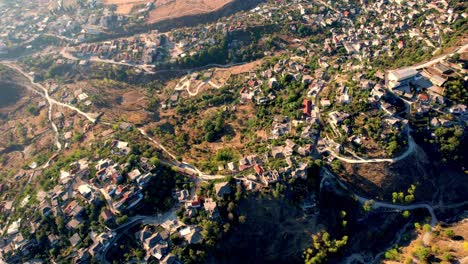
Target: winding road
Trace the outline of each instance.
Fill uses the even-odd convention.
[[[179,82],[174,89],[176,91],[182,91],[186,90],[188,92],[189,96],[193,96],[191,97],[198,95],[199,91],[199,90],[203,85],[208,84],[212,86],[214,88],[218,89],[223,85],[218,85],[212,82],[211,79],[205,81],[201,81],[197,86],[195,92],[193,92],[190,90],[191,86],[191,80],[189,80],[189,76],[184,76]]]
[[[91,57],[87,59],[92,62],[96,62],[103,63],[118,65],[122,66],[133,67],[137,68],[151,74],[155,74],[155,71],[153,70],[151,65],[144,64],[138,65],[140,64],[135,64],[123,62],[116,61],[108,59],[102,59],[96,56],[91,56]],[[60,52],[60,55],[65,58],[71,60],[77,61],[81,60],[85,60],[76,57],[67,51],[65,46]]]
[[[27,89],[28,89],[41,96],[45,98],[49,105],[48,110],[48,118],[51,125],[55,133],[55,144],[57,148],[57,153],[62,150],[62,145],[60,141],[60,134],[57,125],[53,121],[52,115],[53,105],[56,105],[71,109],[72,110],[83,116],[91,122],[96,123],[99,114],[90,114],[86,113],[75,107],[58,101],[50,97],[47,88],[40,84],[35,82],[33,77],[25,72],[17,65],[10,61],[1,61],[2,64],[18,72],[22,75],[27,78],[32,85],[40,89],[39,91],[31,87],[26,85]],[[46,168],[48,167],[53,156],[41,167]]]
[[[12,62],[8,61],[9,62],[4,61],[2,64],[20,73],[28,79],[32,85],[39,88],[43,92],[27,87],[37,94],[38,94],[46,99],[49,105],[49,119],[56,134],[56,144],[60,151],[62,147],[58,139],[59,135],[57,126],[52,122],[51,114],[52,106],[57,105],[68,108],[74,111],[83,116],[87,119],[94,124],[96,124],[98,120],[99,114],[94,114],[86,113],[82,111],[74,106],[63,103],[58,101],[54,99],[49,96],[47,88],[40,84],[35,82],[32,76],[26,73],[18,66]],[[222,175],[212,175],[204,173],[195,166],[185,162],[181,162],[177,161],[177,157],[161,144],[149,136],[143,128],[138,128],[139,132],[145,137],[160,148],[165,153],[171,157],[174,160],[168,163],[184,171],[188,171],[197,176],[202,180],[212,180],[226,178]],[[106,124],[110,125],[109,123]]]
[[[354,164],[369,163],[374,163],[385,162],[394,163],[402,160],[409,156],[415,149],[416,144],[415,144],[414,140],[411,135],[410,136],[408,131],[408,147],[406,151],[399,156],[394,158],[378,158],[366,159],[362,158],[356,159],[352,159],[341,156],[332,150],[331,148],[327,147],[327,149],[333,157],[345,162]]]
[[[3,62],[1,63],[8,67],[15,70],[20,73],[24,76],[35,86],[41,89],[42,93],[34,89],[36,93],[40,94],[42,96],[48,101],[49,105],[58,105],[67,108],[76,112],[84,117],[93,123],[96,123],[98,115],[100,114],[94,114],[86,113],[74,106],[60,102],[49,96],[47,88],[40,84],[35,82],[33,76],[30,75],[26,73],[19,67],[15,64],[11,62]]]
[[[377,209],[381,208],[394,209],[400,211],[405,211],[405,210],[409,211],[419,209],[424,209],[428,210],[428,211],[431,216],[431,221],[430,223],[433,228],[436,225],[438,221],[433,207],[431,205],[424,203],[419,203],[407,205],[402,205],[377,201],[358,195],[349,188],[336,176],[326,168],[323,168],[324,177],[322,178],[321,187],[323,186],[322,182],[329,178],[334,180],[356,200],[363,205],[367,203],[371,203],[372,209]]]

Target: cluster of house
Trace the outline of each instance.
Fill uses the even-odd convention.
[[[453,103],[447,104],[450,102],[446,97],[445,85],[451,76],[457,76],[457,72],[463,69],[459,65],[445,60],[436,63],[421,70],[417,70],[413,68],[404,68],[391,71],[386,75],[386,83],[388,88],[394,93],[411,102],[417,113],[423,115],[435,108],[442,112],[449,114],[459,115],[463,121],[467,120],[467,113],[466,105]],[[431,125],[436,127],[442,125],[447,126],[451,123],[443,119],[439,123],[436,119],[432,119]]]
[[[343,27],[334,31],[333,36],[325,41],[326,45],[325,48],[331,50],[340,46],[344,47],[347,53],[360,60],[373,58],[382,55],[387,55],[391,57],[394,55],[393,49],[402,49],[406,46],[405,39],[410,38],[420,42],[420,46],[426,49],[438,47],[441,40],[441,35],[451,31],[450,25],[463,17],[461,15],[454,13],[453,9],[449,8],[448,3],[444,1],[437,1],[433,2],[424,0],[419,0],[415,1],[392,1],[391,5],[383,1],[379,1],[369,4],[363,3],[361,10],[350,9],[346,4],[336,6],[338,14],[345,18],[356,15],[361,26],[356,28],[352,22],[347,27]],[[429,15],[425,15],[423,21],[415,26],[413,20],[432,9],[438,11]]]
[[[110,159],[102,159],[97,162],[96,169],[96,173],[95,177],[92,181],[95,187],[99,189],[106,199],[112,212],[120,213],[135,207],[142,201],[143,197],[142,190],[147,187],[149,182],[155,175],[151,172],[154,168],[154,166],[148,163],[148,159],[143,157],[140,160],[140,167],[125,173],[123,172],[129,170],[129,164],[123,164],[115,163]],[[127,142],[115,141],[110,144],[112,144],[112,150],[113,154],[122,155],[127,155],[130,151],[130,149]]]
[[[176,29],[166,34],[161,34],[156,31],[151,32],[132,37],[92,44],[83,44],[79,46],[69,48],[69,51],[80,58],[88,58],[94,56],[104,59],[112,60],[116,62],[120,62],[136,64],[150,64],[169,61],[174,62],[179,58],[181,58],[198,53],[201,49],[208,48],[215,44],[219,44],[215,37],[216,33],[223,35],[229,32],[245,28],[242,22],[239,21],[233,22],[229,21],[189,28]],[[230,44],[235,45],[237,40]]]
[[[177,259],[171,252],[173,244],[171,238],[174,236],[181,238],[183,244],[188,245],[200,244],[203,240],[200,227],[191,225],[189,227],[178,220],[168,220],[159,225],[144,225],[139,231],[135,232],[135,239],[142,244],[141,245],[145,253],[144,260],[146,261],[157,260],[158,263],[165,264],[180,263]]]
[[[85,204],[97,203],[100,200],[99,195],[87,184],[81,180],[89,175],[89,162],[85,159],[80,160],[69,164],[70,171],[61,171],[59,178],[59,183],[51,190],[47,192],[41,191],[37,192],[37,211],[41,217],[46,217],[50,215],[64,219],[65,228],[75,234],[68,239],[71,245],[76,246],[81,240],[78,234],[78,229],[84,221]],[[24,228],[29,229],[31,233],[35,233],[41,224],[41,218],[33,219],[22,219],[20,218],[10,224],[4,236],[0,242],[0,250],[3,256],[12,255],[16,258],[28,255],[30,251],[37,243],[34,239],[26,239],[19,231]],[[48,234],[48,241],[53,248],[59,241],[58,234]],[[19,206],[24,208],[32,198],[28,195],[22,201]],[[11,202],[4,203],[4,210],[11,210]]]
[[[210,198],[203,198],[196,195],[190,198],[190,194],[188,190],[182,190],[174,193],[174,198],[178,199],[179,203],[184,204],[186,215],[190,217],[194,216],[197,210],[204,210],[210,218],[215,219],[220,216],[219,215],[217,203],[214,199]],[[228,182],[222,182],[214,184],[216,199],[223,199],[227,195],[231,194],[231,190],[230,186]]]
[[[172,51],[171,50],[173,62],[178,58],[183,58],[187,56],[193,56],[203,49],[208,48],[216,44],[220,44],[216,37],[217,35],[222,36],[226,35],[230,32],[238,30],[245,29],[246,25],[240,19],[236,19],[236,21],[232,21],[236,16],[235,14],[233,18],[229,18],[221,22],[198,26],[189,28],[185,28],[174,30],[169,33],[169,38],[172,43],[174,43],[174,47]],[[233,40],[229,44],[230,48],[234,48],[238,40]]]
[[[174,255],[170,253],[170,247],[169,232],[162,227],[158,226],[159,231],[153,231],[154,227],[150,226],[146,226],[142,229],[135,233],[135,239],[142,244],[146,254],[144,258],[147,262],[151,258],[155,258],[162,264],[170,264],[174,263],[176,259]]]
[[[159,34],[156,30],[149,33],[131,37],[96,43],[84,44],[70,48],[69,51],[76,56],[83,59],[95,56],[104,59],[109,59],[118,62],[141,64],[149,64],[162,61],[165,58],[168,51],[169,42],[165,34]]]
[[[74,13],[60,11],[71,7],[68,4],[69,1],[51,1],[51,5],[38,5],[32,2],[13,3],[0,8],[0,41],[13,44],[19,44],[31,49],[32,45],[27,46],[42,35],[54,36],[58,38],[77,43],[84,41],[89,38],[102,34],[110,29],[119,27],[128,22],[128,18],[124,16],[115,15],[113,11],[108,8],[96,5],[94,1],[87,1],[85,5],[73,5]],[[59,11],[52,13],[49,7]]]
[[[407,37],[420,41],[426,48],[433,47],[438,47],[441,40],[441,34],[450,32],[450,25],[467,16],[467,14],[458,14],[450,7],[446,1],[429,1],[425,0],[407,1],[393,1],[389,4],[382,0],[369,3],[365,0],[361,0],[361,6],[353,8],[349,6],[347,1],[332,4],[328,1],[312,3],[308,1],[296,0],[295,9],[286,8],[287,12],[282,7],[282,1],[277,1],[273,4],[265,4],[251,10],[258,22],[264,24],[275,20],[284,21],[294,21],[298,18],[291,14],[291,10],[307,24],[323,28],[329,28],[338,23],[342,26],[330,28],[331,37],[324,39],[324,50],[330,53],[339,48],[343,47],[347,54],[360,60],[369,59],[383,55],[393,56],[393,48],[402,49],[406,44],[404,40]],[[413,27],[413,20],[429,10],[434,10],[438,12],[424,16],[423,22]],[[359,27],[349,18],[358,17]],[[290,26],[293,32],[299,30],[294,24]]]
[[[186,225],[177,220],[168,220],[160,225],[155,226],[147,225],[135,233],[136,240],[140,242],[146,253],[144,260],[149,261],[152,257],[160,262],[158,263],[176,263],[176,257],[171,253],[172,243],[169,235],[175,235],[181,238],[185,244],[189,245],[198,244],[203,241],[203,237],[201,233],[201,228],[195,225]],[[180,190],[174,191],[173,195],[185,209],[185,214],[189,217],[193,217],[198,210],[204,210],[212,220],[219,217],[217,202],[212,198],[202,198],[196,195],[192,197],[189,190]],[[228,182],[214,184],[217,199],[223,199],[227,195],[231,193],[231,189]]]
[[[281,59],[274,65],[268,69],[264,70],[259,73],[252,72],[245,76],[246,80],[246,84],[240,91],[240,102],[242,103],[253,102],[258,105],[265,105],[276,99],[276,96],[273,90],[280,90],[284,88],[279,85],[279,78],[284,78],[289,81],[295,80],[300,81],[307,87],[309,96],[312,96],[318,92],[323,86],[324,82],[319,79],[323,72],[319,71],[313,76],[310,70],[304,64],[305,59],[301,57],[294,57],[296,58]],[[303,102],[304,108],[303,110],[304,116],[315,118],[313,110],[315,106],[312,101],[308,100]],[[279,127],[279,133],[288,129],[285,127]]]
[[[37,38],[38,35],[45,32],[50,18],[45,11],[46,9],[30,2],[11,4],[8,5],[4,4],[0,9],[0,41],[7,43],[21,43],[26,44],[30,43]]]
[[[76,247],[83,241],[84,237],[79,231],[80,226],[86,222],[86,207],[92,204],[103,203],[101,196],[103,196],[107,205],[99,216],[103,223],[113,222],[115,214],[128,210],[138,205],[143,198],[142,190],[147,186],[150,179],[154,176],[151,172],[154,168],[147,158],[142,157],[138,168],[129,171],[129,164],[116,163],[110,159],[102,159],[96,162],[95,169],[96,173],[91,178],[91,162],[86,159],[81,159],[65,166],[60,172],[57,185],[48,192],[40,191],[37,195],[38,206],[37,211],[42,216],[61,217],[64,221],[64,225],[73,235],[68,239],[71,246]],[[6,226],[6,236],[0,240],[0,251],[3,256],[13,254],[17,257],[28,253],[28,249],[35,245],[35,240],[26,240],[18,230],[27,226],[33,234],[41,224],[40,220],[26,221],[19,219]],[[94,237],[92,246],[81,250],[76,257],[82,260],[100,253],[100,251],[112,235],[106,233]],[[110,145],[111,153],[118,156],[126,156],[131,152],[127,142],[112,140],[105,143]],[[0,204],[1,213],[10,213],[13,209],[13,201],[5,201]],[[50,246],[55,247],[59,241],[59,234],[49,234],[48,239]],[[26,196],[18,206],[23,207],[29,203],[31,196]]]

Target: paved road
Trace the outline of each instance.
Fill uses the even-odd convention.
[[[407,149],[404,153],[397,157],[393,158],[380,158],[366,159],[362,158],[356,159],[352,159],[341,156],[335,152],[330,148],[327,148],[331,155],[336,158],[340,160],[345,162],[354,164],[367,163],[372,163],[387,162],[394,163],[402,160],[409,156],[415,149],[416,144],[413,139],[411,135],[410,136],[408,131],[408,147]]]
[[[114,60],[106,59],[102,59],[96,56],[92,56],[87,60],[94,62],[104,63],[118,65],[123,66],[134,67],[144,71],[148,73],[154,74],[156,72],[152,69],[151,65],[143,64],[142,65],[116,61]],[[60,52],[60,55],[65,58],[71,60],[78,61],[83,59],[81,59],[76,57],[67,51],[65,46]]]
[[[455,53],[459,53],[459,54],[467,51],[468,49],[468,44],[465,44],[453,52],[449,54],[443,55],[430,61],[424,63],[413,67],[415,69],[419,69],[426,68],[435,64],[441,62],[446,59],[446,58],[455,54]]]
[[[323,177],[322,182],[327,178],[331,178],[335,180],[340,186],[354,197],[358,201],[363,205],[367,202],[372,202],[372,209],[384,208],[393,209],[400,211],[408,210],[409,211],[417,209],[427,209],[431,216],[431,226],[434,227],[438,221],[434,211],[434,209],[431,205],[424,203],[420,203],[405,205],[401,205],[372,200],[365,197],[359,195],[355,193],[349,188],[336,176],[326,168],[323,168],[324,178]],[[323,186],[321,183],[321,187]]]

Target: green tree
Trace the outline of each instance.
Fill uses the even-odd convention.
[[[423,227],[423,231],[428,232],[430,232],[432,229],[431,225],[428,224],[424,224]]]
[[[242,215],[240,215],[239,218],[239,223],[244,224],[246,221],[246,216]]]
[[[420,260],[424,262],[428,259],[431,253],[429,248],[424,247],[422,246],[418,246],[414,251],[414,256],[418,258]]]
[[[307,248],[304,252],[304,258],[306,264],[317,264],[324,263],[330,255],[335,254],[343,247],[347,244],[348,238],[347,236],[343,236],[340,240],[331,239],[328,232],[321,232],[317,234],[312,236],[313,241],[311,247]]]
[[[367,212],[371,211],[373,206],[375,203],[375,201],[373,200],[369,200],[365,201],[365,202],[363,206],[364,211]]]
[[[399,261],[400,257],[400,255],[397,248],[393,248],[385,252],[385,259],[397,261]]]
[[[124,216],[121,216],[116,219],[116,223],[119,225],[123,224],[127,222],[128,222],[128,216],[126,215],[122,215]]]
[[[453,239],[455,236],[455,234],[453,230],[451,229],[447,229],[447,231],[446,229],[444,233],[448,238]]]
[[[405,218],[409,218],[410,214],[410,212],[406,210],[404,212],[403,210],[402,216]]]

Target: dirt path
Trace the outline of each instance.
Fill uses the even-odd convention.
[[[190,90],[192,85],[188,75],[180,79],[178,83],[176,85],[174,89],[176,91],[182,91],[186,90],[191,97],[196,96],[197,96],[199,92],[201,87],[206,84],[210,85],[214,88],[218,89],[224,85],[225,84],[220,85],[213,83],[211,79],[205,80],[206,81],[201,81],[197,86],[194,92]]]
[[[40,88],[41,92],[38,91],[34,89],[35,92],[42,96],[48,101],[49,105],[53,105],[53,104],[61,106],[69,109],[76,112],[84,117],[93,123],[96,123],[98,114],[85,113],[76,107],[71,105],[60,102],[54,99],[49,96],[47,88],[40,84],[35,82],[32,76],[24,72],[21,68],[14,64],[9,62],[4,62],[3,64],[8,67],[15,70],[20,73],[24,76],[30,81],[33,86]]]
[[[91,122],[96,123],[99,114],[91,114],[83,112],[79,109],[71,105],[66,104],[58,101],[54,99],[49,96],[47,88],[40,84],[34,81],[33,77],[23,71],[20,67],[15,64],[11,62],[3,62],[2,64],[18,72],[22,75],[28,79],[32,86],[39,88],[38,90],[26,85],[27,88],[37,94],[46,99],[49,105],[48,110],[48,118],[51,125],[55,133],[55,144],[57,148],[57,154],[62,150],[62,145],[59,139],[60,135],[58,128],[53,121],[52,116],[53,106],[56,105],[64,107],[76,112],[83,116]],[[43,165],[43,168],[47,168],[50,164],[51,158]]]

